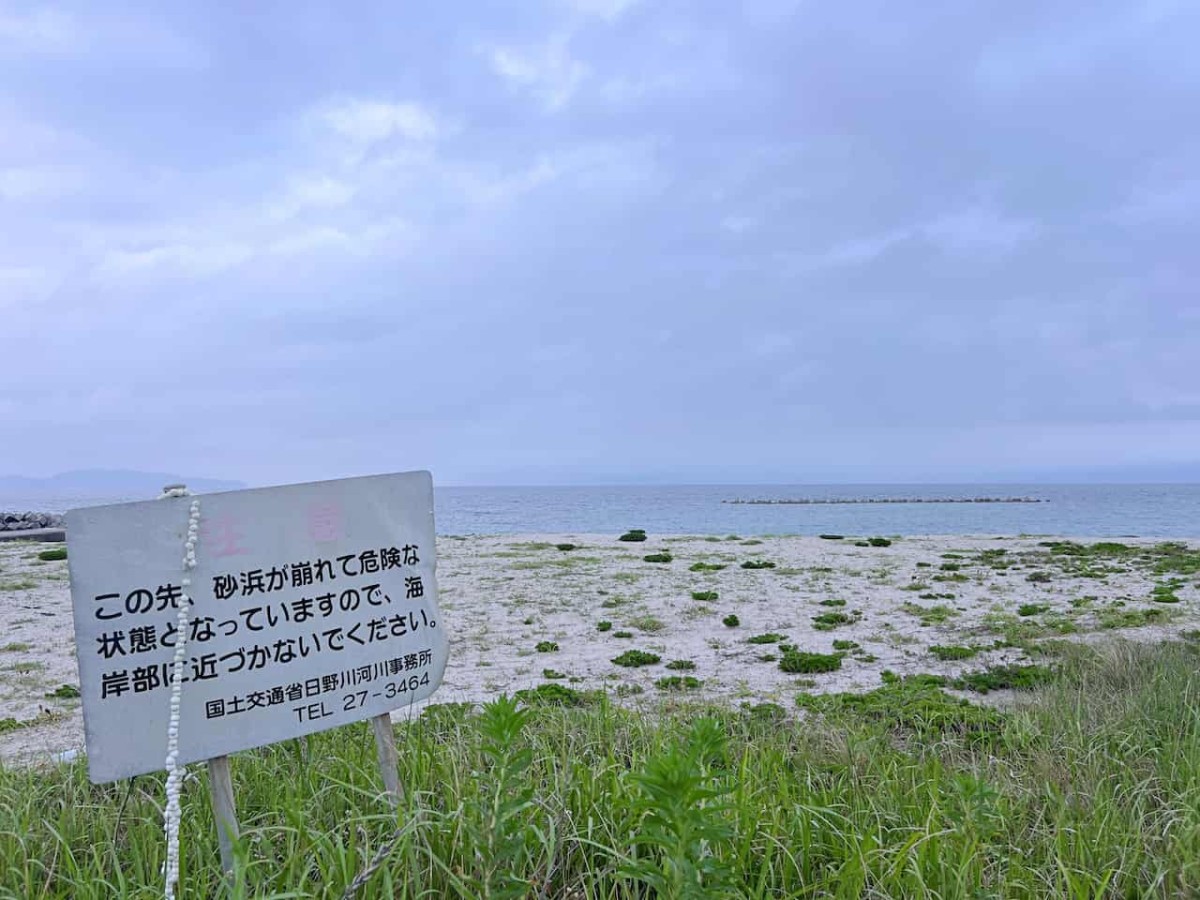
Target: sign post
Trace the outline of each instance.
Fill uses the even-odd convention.
[[[432,480],[428,472],[415,472],[79,509],[67,513],[69,563],[90,780],[102,783],[164,768],[180,598],[190,600],[177,732],[179,765],[207,760],[224,870],[231,871],[238,831],[228,754],[371,718],[385,789],[394,807],[403,799],[390,712],[431,696],[440,683],[449,651],[437,604]],[[199,535],[188,587],[181,565],[192,500],[200,502]]]

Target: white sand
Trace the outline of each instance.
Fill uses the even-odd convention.
[[[543,669],[554,669],[572,678],[557,683],[581,689],[644,690],[631,704],[662,698],[653,682],[668,674],[689,674],[704,681],[696,696],[740,702],[774,701],[790,708],[797,691],[869,690],[879,685],[882,670],[955,674],[1024,658],[1020,649],[988,650],[967,661],[941,663],[927,651],[930,645],[989,645],[1003,633],[984,622],[990,614],[1014,615],[1022,603],[1047,603],[1050,612],[1018,620],[1032,627],[1056,622],[1079,629],[1065,639],[1088,640],[1114,634],[1157,642],[1200,627],[1200,587],[1194,574],[1175,592],[1182,602],[1164,605],[1150,600],[1152,587],[1163,580],[1142,564],[1110,559],[1099,564],[1128,570],[1091,578],[1065,574],[1062,557],[1050,558],[1037,539],[974,537],[918,537],[899,539],[890,547],[856,547],[852,542],[803,537],[764,538],[760,541],[653,536],[645,543],[621,543],[612,535],[509,535],[438,539],[440,604],[451,638],[451,656],[444,683],[432,702],[478,701],[544,683]],[[28,725],[0,733],[0,758],[28,758],[83,746],[79,700],[46,699],[57,686],[78,684],[66,562],[37,562],[36,554],[51,544],[1,544],[0,549],[0,720],[10,717]],[[747,644],[750,635],[777,631],[801,649],[829,653],[836,638],[861,644],[837,672],[811,676],[812,686],[759,657],[778,652],[774,646]],[[1169,623],[1113,630],[1100,627],[1100,615],[1156,608],[1172,618]],[[611,659],[629,648],[661,654],[661,664],[633,670],[612,664]],[[950,606],[956,614],[942,624],[924,625],[904,604]],[[812,616],[838,611],[862,618],[827,632],[813,628]],[[1003,572],[977,562],[979,550],[1004,549],[1016,566]],[[695,671],[672,673],[664,664],[677,658],[695,661]],[[688,566],[699,561],[727,564],[721,572],[690,572]],[[752,558],[776,562],[776,569],[744,570],[739,564]],[[644,562],[644,555],[667,549],[676,557],[668,564]],[[717,591],[715,603],[692,600],[692,591]],[[537,653],[534,646],[543,639],[558,643],[558,652]],[[1050,573],[1049,583],[1031,583],[1026,577],[1034,571]],[[740,627],[724,627],[723,616],[737,614]],[[831,597],[847,601],[841,608],[818,605]],[[954,594],[952,599],[920,599],[927,593]],[[552,545],[567,542],[581,545],[566,553]],[[601,619],[614,623],[607,634],[596,630]],[[939,569],[946,564],[962,566],[958,573]],[[964,559],[944,560],[944,553],[960,553]],[[615,637],[620,630],[632,631],[633,639]],[[1157,541],[1124,541],[1149,547]],[[1040,637],[1058,637],[1050,627]]]

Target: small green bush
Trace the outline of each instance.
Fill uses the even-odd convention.
[[[564,673],[551,668],[545,668],[542,673],[543,678],[550,680],[559,680],[564,679],[568,676]]]
[[[666,664],[665,668],[669,670],[684,671],[693,671],[696,667],[695,662],[691,660],[681,659],[674,660]]]
[[[535,648],[537,652],[542,653],[556,652],[560,649],[558,643],[553,641],[542,641],[537,643]]]
[[[955,680],[952,685],[961,690],[967,690],[985,694],[992,690],[1006,689],[1029,690],[1050,680],[1053,676],[1053,670],[1036,664],[1022,665],[1014,664],[990,668],[985,671],[967,674]]]
[[[692,676],[667,676],[656,680],[655,685],[659,690],[666,691],[682,691],[699,689],[703,682]]]
[[[842,607],[846,605],[846,601],[844,599],[836,598],[824,599],[817,604],[826,607]]]
[[[597,692],[583,692],[558,684],[553,683],[540,685],[533,689],[517,690],[514,698],[528,706],[540,705],[549,706],[576,707],[586,706],[596,701],[599,696]]]
[[[38,559],[44,561],[59,561],[67,559],[67,548],[55,548],[41,551],[37,555]]]
[[[613,663],[624,667],[641,667],[656,664],[661,661],[661,657],[656,654],[639,650],[628,650],[612,660]]]
[[[861,648],[859,643],[849,640],[833,640],[833,649],[836,651],[851,651]]]
[[[654,563],[669,563],[673,561],[673,556],[668,552],[660,552],[644,556],[644,561]]]
[[[880,537],[872,537],[868,539],[868,544],[873,547],[887,547],[892,545],[892,541],[888,539]]]
[[[778,643],[786,638],[786,635],[775,633],[765,633],[753,636],[747,639],[747,643],[754,644],[765,644]]]
[[[629,542],[643,542],[647,539],[645,531],[640,529],[632,529],[623,534],[618,537],[618,541]]]
[[[822,654],[793,650],[784,654],[779,661],[779,667],[783,672],[802,674],[825,673],[839,670],[842,665],[842,656],[838,654]]]
[[[626,639],[634,637],[633,633],[627,630],[620,630],[613,633],[613,638]]]
[[[603,620],[597,623],[597,631],[602,632],[607,632],[611,630],[613,626],[612,622],[608,620]]]
[[[1026,603],[1019,606],[1017,614],[1023,617],[1035,616],[1048,611],[1051,607],[1046,604]]]
[[[729,614],[722,619],[723,624],[727,627],[738,627],[740,623],[739,617],[735,614]]]
[[[716,601],[718,598],[718,592],[714,591],[693,591],[691,594],[692,599],[698,601],[707,602]]]
[[[68,699],[79,698],[81,694],[78,687],[70,684],[63,684],[51,692],[45,694],[46,698],[53,699]]]
[[[777,565],[773,562],[762,560],[747,560],[740,565],[742,569],[756,570],[763,569],[773,569]]]
[[[861,617],[857,614],[849,614],[842,612],[826,612],[813,617],[812,620],[814,629],[820,631],[827,631],[832,630],[842,625],[850,624],[857,621]]]
[[[577,549],[578,545],[571,543],[560,543],[555,545],[557,550],[564,551],[571,551]]]
[[[689,571],[696,572],[713,572],[722,570],[728,567],[724,564],[719,564],[700,562],[696,562],[689,567]]]

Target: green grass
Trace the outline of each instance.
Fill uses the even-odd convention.
[[[906,603],[901,607],[903,611],[918,618],[923,626],[930,626],[943,623],[958,615],[957,611],[945,605],[937,605],[930,607],[925,607],[912,603]]]
[[[67,559],[67,548],[54,548],[38,552],[37,559],[43,561],[59,561]]]
[[[544,653],[557,652],[559,648],[558,642],[548,641],[541,641],[536,644],[535,649],[538,653]]]
[[[1039,615],[1050,610],[1051,607],[1047,604],[1029,603],[1019,605],[1017,612],[1017,616],[1026,617]]]
[[[621,639],[628,639],[634,637],[633,633],[627,630],[620,630],[613,632],[613,637]]]
[[[719,598],[718,591],[693,591],[691,594],[692,599],[697,601],[706,602],[716,601]]]
[[[644,556],[644,561],[654,563],[669,563],[673,561],[673,557],[671,553],[667,552],[659,552]]]
[[[843,656],[839,653],[825,654],[799,651],[794,649],[786,649],[779,661],[779,669],[785,672],[803,674],[826,673],[841,669]]]
[[[1066,655],[1058,672],[1026,691],[1020,709],[1005,713],[952,697],[931,680],[899,679],[865,694],[800,695],[798,726],[777,703],[737,709],[674,695],[650,713],[620,709],[601,696],[550,683],[520,694],[524,709],[500,700],[476,712],[466,704],[434,707],[397,728],[403,801],[395,813],[383,801],[372,734],[364,723],[236,755],[231,762],[243,834],[237,846],[245,897],[340,897],[378,854],[379,864],[356,895],[359,900],[546,896],[598,900],[646,898],[1176,898],[1200,894],[1200,653],[1194,646],[1120,643]],[[160,897],[162,774],[105,786],[90,785],[83,761],[58,767],[0,768],[0,897],[99,900]],[[182,900],[225,897],[203,767],[184,790]]]
[[[702,686],[702,682],[698,679],[692,676],[679,676],[666,676],[655,681],[655,687],[663,691],[684,691],[697,690]]]
[[[720,564],[700,562],[696,562],[689,566],[689,571],[696,572],[714,572],[722,570],[728,567],[724,564]]]
[[[664,621],[652,615],[645,615],[628,620],[627,626],[646,633],[656,633],[662,631],[667,627]]]
[[[985,694],[992,690],[1008,689],[1028,690],[1051,679],[1053,673],[1051,669],[1037,664],[1021,665],[1013,664],[989,668],[981,672],[970,673],[957,678],[953,683],[954,687]]]
[[[773,569],[777,565],[773,562],[762,560],[748,560],[740,564],[740,568],[750,570]]]
[[[693,660],[679,659],[666,663],[665,668],[669,670],[684,671],[690,671],[695,670],[696,666]]]
[[[33,645],[25,642],[10,642],[0,647],[0,652],[24,652],[33,648]]]
[[[775,633],[763,633],[751,637],[747,639],[747,643],[754,644],[766,644],[777,643],[786,639],[786,635]]]
[[[661,661],[661,657],[656,654],[639,650],[628,650],[612,660],[614,664],[625,667],[640,667],[657,664]]]
[[[602,620],[598,622],[596,627],[598,632],[607,632],[611,630],[613,626],[612,622],[608,620]]]
[[[29,590],[37,587],[37,582],[26,578],[27,579],[21,579],[9,581],[0,581],[0,591],[8,591]]]
[[[841,626],[854,623],[861,618],[861,614],[857,613],[831,612],[826,612],[812,617],[813,628],[818,631],[829,631]]]
[[[846,601],[844,599],[836,598],[831,598],[819,601],[818,605],[826,607],[842,607],[846,605]]]

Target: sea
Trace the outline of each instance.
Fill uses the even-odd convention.
[[[738,535],[743,536],[840,534],[848,536],[963,535],[1023,535],[1122,538],[1200,539],[1200,484],[988,484],[874,485],[701,485],[505,487],[435,487],[435,517],[438,533],[448,535],[524,533],[620,533],[633,527],[660,534]],[[20,497],[0,495],[0,511],[21,510],[60,512],[75,507],[148,499],[152,496],[91,497],[65,496]]]

